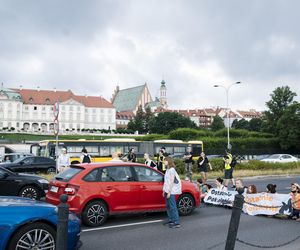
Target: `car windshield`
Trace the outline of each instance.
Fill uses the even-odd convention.
[[[76,175],[82,171],[84,169],[76,167],[71,167],[73,168],[69,168],[61,173],[60,173],[54,177],[57,180],[65,181],[69,181],[71,179]]]
[[[14,163],[18,163],[22,161],[25,157],[21,157],[19,158],[12,162]]]
[[[268,159],[279,159],[280,157],[280,155],[276,154],[272,155],[270,155],[270,156],[266,158]]]

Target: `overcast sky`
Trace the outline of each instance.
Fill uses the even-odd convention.
[[[227,86],[240,80],[242,84],[234,86],[229,90],[230,107],[244,110],[252,108],[259,110],[265,109],[265,102],[269,100],[271,92],[277,87],[287,85],[300,96],[300,34],[299,30],[300,16],[300,1],[282,0],[253,0],[249,1],[235,0],[204,1],[200,0],[90,0],[86,1],[66,0],[25,0],[0,0],[0,80],[6,88],[13,87],[51,89],[70,90],[79,95],[100,95],[109,100],[117,84],[122,89],[147,83],[153,98],[157,96],[162,78],[166,81],[169,108],[200,108],[226,105],[225,89],[212,87],[216,84]]]

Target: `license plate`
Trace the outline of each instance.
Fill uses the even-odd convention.
[[[54,186],[51,186],[50,191],[56,193],[58,192],[58,187]]]

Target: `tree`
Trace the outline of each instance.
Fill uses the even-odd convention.
[[[133,120],[131,120],[128,124],[127,128],[134,131],[138,131],[140,133],[144,133],[145,131],[145,114],[143,110],[141,105],[140,105]]]
[[[149,125],[154,118],[154,114],[151,111],[151,109],[148,105],[145,110],[144,119],[145,121],[145,125],[144,129],[146,133],[149,132],[150,128],[149,129]]]
[[[243,118],[239,120],[236,122],[236,123],[234,128],[239,129],[244,129],[248,130],[249,128],[249,122]]]
[[[238,119],[234,119],[231,125],[231,128],[236,128],[236,127],[238,123]]]
[[[224,122],[222,118],[221,117],[217,115],[218,116],[215,116],[211,125],[211,129],[214,131],[215,131],[225,128]]]
[[[150,133],[168,134],[169,132],[178,128],[195,128],[197,127],[195,123],[193,122],[187,117],[175,112],[162,112],[164,113],[160,113],[150,121],[149,125]]]
[[[288,86],[282,86],[284,87],[279,87],[275,89],[271,95],[271,100],[265,103],[269,110],[265,111],[263,115],[264,125],[263,123],[264,129],[267,132],[278,134],[277,123],[283,114],[286,108],[293,103],[294,96],[298,95],[294,92],[292,92]]]
[[[262,130],[262,122],[263,122],[261,118],[252,118],[249,122],[249,130],[259,132]]]
[[[285,109],[281,117],[278,121],[277,126],[279,133],[278,138],[279,136],[280,145],[283,149],[287,150],[289,149],[293,150],[297,150],[299,153],[300,147],[300,132],[299,128],[300,120],[300,103],[295,102]]]

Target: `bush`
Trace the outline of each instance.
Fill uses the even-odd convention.
[[[283,170],[290,169],[295,169],[299,166],[298,165],[296,162],[286,163],[271,163],[255,160],[251,160],[245,163],[237,164],[238,165],[234,168],[239,169],[258,170],[264,170],[279,169]]]

